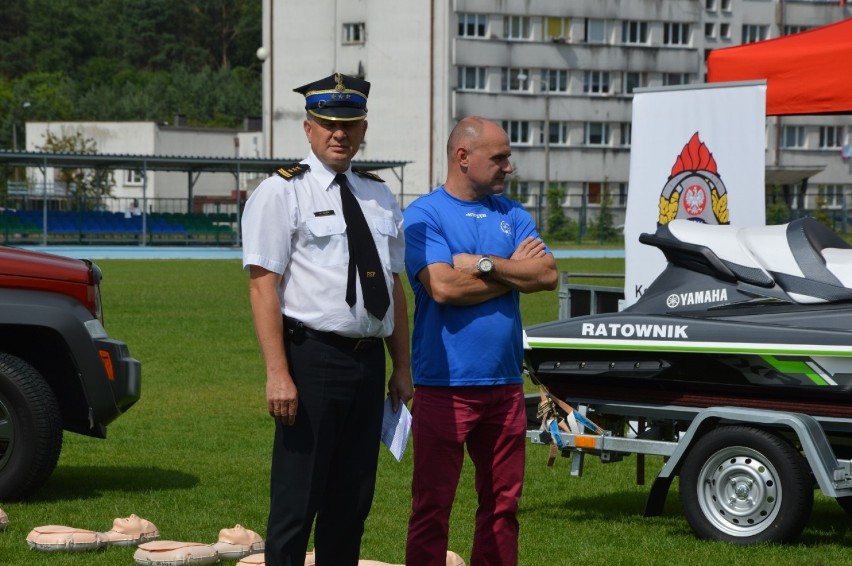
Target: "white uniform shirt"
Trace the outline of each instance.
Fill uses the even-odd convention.
[[[392,274],[404,271],[404,238],[402,214],[393,194],[385,184],[356,174],[349,169],[345,173],[350,187],[361,207],[375,239],[392,302],[383,320],[379,321],[365,310],[359,281],[357,288],[357,301],[352,308],[345,301],[348,276],[348,243],[339,190],[334,180],[336,173],[321,163],[312,152],[303,162],[310,166],[310,170],[287,180],[275,174],[263,181],[247,201],[242,219],[243,267],[247,270],[252,264],[282,275],[278,292],[283,314],[301,321],[308,327],[316,330],[332,332],[351,337],[388,336],[393,331],[394,311],[392,288]]]

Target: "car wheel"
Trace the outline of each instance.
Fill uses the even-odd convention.
[[[44,484],[52,473],[58,460],[62,444],[62,424],[60,408],[52,390],[39,372],[24,360],[7,353],[0,353],[0,501],[20,500],[29,496]]]

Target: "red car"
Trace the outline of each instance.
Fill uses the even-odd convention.
[[[105,439],[107,425],[140,399],[141,365],[130,354],[125,343],[110,338],[103,325],[100,295],[101,272],[93,262],[0,246],[0,501],[19,500],[32,494],[48,480],[56,465],[61,449],[64,430]]]

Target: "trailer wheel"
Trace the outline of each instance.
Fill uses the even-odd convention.
[[[765,542],[784,542],[797,538],[810,516],[813,503],[813,483],[806,460],[790,443],[781,437],[757,428],[741,426],[727,426],[713,430],[698,440],[686,459],[680,473],[680,496],[682,511],[698,538],[731,542],[744,545]]]

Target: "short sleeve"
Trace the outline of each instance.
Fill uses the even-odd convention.
[[[262,182],[247,201],[241,221],[243,256],[243,268],[248,269],[252,264],[282,275],[290,257],[291,234],[295,223],[291,213],[292,209],[288,202],[286,181],[277,177],[270,177]]]

